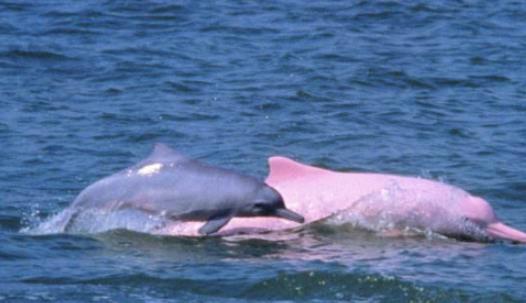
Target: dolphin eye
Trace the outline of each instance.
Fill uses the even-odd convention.
[[[462,217],[464,218],[464,222],[467,223],[477,226],[481,228],[484,228],[489,224],[483,220],[476,218]]]
[[[258,202],[257,202],[253,204],[252,211],[257,214],[261,215],[265,215],[269,213],[271,210],[272,209],[271,206],[266,203]]]
[[[263,209],[267,207],[265,203],[258,202],[254,204],[255,209],[256,208],[259,208]]]
[[[267,203],[261,202],[256,202],[253,206],[253,208],[257,211],[261,212],[266,213],[272,210],[273,207]]]

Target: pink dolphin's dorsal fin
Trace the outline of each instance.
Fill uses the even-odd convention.
[[[273,156],[268,159],[269,169],[269,174],[266,181],[270,183],[282,181],[289,179],[293,179],[316,173],[323,172],[324,170],[319,168],[306,165],[298,162],[286,157],[280,156]]]

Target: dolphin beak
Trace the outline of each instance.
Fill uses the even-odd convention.
[[[487,233],[491,236],[495,238],[507,240],[524,244],[526,244],[526,233],[519,230],[515,229],[500,222],[496,222],[488,225],[486,228]]]
[[[278,217],[290,220],[298,223],[302,223],[305,221],[304,217],[292,211],[285,208],[279,208],[275,210],[274,215]]]

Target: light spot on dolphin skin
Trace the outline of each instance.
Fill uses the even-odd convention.
[[[145,166],[138,170],[137,174],[144,176],[149,176],[159,172],[160,170],[163,166],[161,163],[153,163],[155,164],[150,164]]]

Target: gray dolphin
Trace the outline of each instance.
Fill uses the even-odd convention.
[[[158,143],[151,154],[144,160],[129,168],[91,184],[78,195],[71,207],[77,212],[87,209],[102,209],[111,211],[129,208],[141,210],[150,213],[163,215],[170,219],[185,221],[207,221],[199,230],[200,234],[207,235],[217,232],[233,217],[273,216],[287,219],[300,223],[304,223],[304,218],[300,215],[287,209],[281,196],[276,190],[264,183],[250,176],[242,175],[226,169],[211,166],[184,156],[164,144]],[[75,220],[74,216],[69,220]]]

